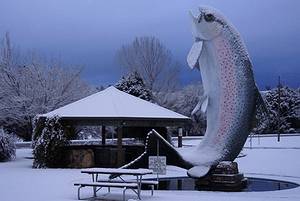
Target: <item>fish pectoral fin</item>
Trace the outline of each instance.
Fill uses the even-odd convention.
[[[190,177],[195,178],[199,178],[203,177],[207,175],[211,168],[211,166],[202,165],[200,166],[195,166],[187,171],[187,175]]]
[[[202,49],[203,43],[202,41],[196,41],[192,46],[192,47],[188,54],[187,58],[187,62],[188,64],[192,69],[196,67],[199,69],[199,64],[198,60],[199,60]]]
[[[201,112],[204,113],[207,111],[208,104],[208,100],[209,102],[208,96],[206,96],[201,106]]]
[[[201,98],[191,113],[192,116],[196,115],[198,111],[202,111],[200,112],[205,113],[207,109],[208,103],[208,96],[206,95],[202,98]]]
[[[203,101],[199,101],[191,113],[192,116],[196,115],[196,113],[200,110],[202,102]]]
[[[207,111],[208,101],[208,96],[206,95],[205,94],[204,98],[201,99],[197,104],[193,110],[191,114],[192,116],[196,115],[199,110],[203,113],[205,113]]]

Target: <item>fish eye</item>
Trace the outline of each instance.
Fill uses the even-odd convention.
[[[205,21],[208,22],[213,22],[215,20],[215,16],[212,14],[205,14],[204,17]]]

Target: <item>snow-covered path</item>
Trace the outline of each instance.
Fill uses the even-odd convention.
[[[59,201],[76,200],[77,188],[73,186],[73,183],[80,180],[86,180],[91,179],[86,175],[82,175],[79,169],[31,169],[32,159],[25,158],[31,155],[31,149],[17,149],[17,160],[10,162],[0,163],[0,201],[35,201],[39,200],[48,201]],[[247,176],[282,180],[294,182],[300,184],[300,160],[298,159],[300,154],[300,136],[284,137],[277,144],[276,137],[256,138],[252,139],[252,145],[253,149],[245,148],[242,152],[247,156],[237,159],[240,171]],[[142,191],[142,200],[153,201],[167,200],[178,201],[186,200],[231,201],[256,201],[265,200],[269,201],[284,200],[300,201],[300,187],[292,189],[279,191],[255,192],[240,192],[232,193],[200,191],[156,191],[152,198],[149,191]],[[181,169],[173,167],[168,167],[168,176],[181,176],[185,175],[185,171]],[[121,189],[114,189],[110,195],[105,198],[121,200]],[[83,196],[88,196],[92,195],[91,190],[83,190]],[[184,141],[184,144],[194,145],[196,141]],[[136,198],[136,196],[128,191],[128,198]],[[245,147],[249,147],[250,142],[247,142]]]

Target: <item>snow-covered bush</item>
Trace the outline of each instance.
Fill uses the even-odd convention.
[[[294,119],[300,118],[297,113],[297,109],[299,109],[300,105],[300,94],[298,90],[295,90],[285,86],[286,87],[281,87],[270,90],[264,94],[263,93],[264,98],[269,114],[267,115],[261,111],[258,111],[257,115],[258,123],[253,132],[260,133],[288,133],[295,132],[295,129],[292,127],[291,120]]]
[[[11,160],[15,158],[16,152],[15,146],[13,138],[8,135],[4,132],[2,128],[0,128],[0,162]]]
[[[34,160],[33,167],[37,168],[54,167],[60,167],[63,155],[62,154],[62,148],[70,143],[65,135],[63,128],[61,124],[58,116],[54,116],[54,117],[46,119],[44,124],[43,129],[36,129],[33,144],[33,152]],[[41,130],[40,134],[36,131]]]
[[[152,100],[152,94],[150,90],[146,87],[143,80],[140,75],[136,72],[132,72],[134,73],[131,73],[125,77],[122,77],[120,81],[119,79],[119,82],[115,84],[115,87],[120,90],[127,93],[145,100],[150,101]]]

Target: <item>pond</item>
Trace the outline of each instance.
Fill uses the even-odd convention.
[[[248,177],[247,180],[247,186],[240,192],[251,192],[268,191],[272,191],[288,189],[299,187],[299,185],[295,183],[285,181],[257,178]],[[160,179],[159,182],[158,189],[161,190],[199,190],[201,191],[202,189],[198,189],[195,185],[195,180],[191,178],[185,177],[182,177],[178,178],[168,178]],[[204,189],[203,190],[207,190],[208,189]]]

